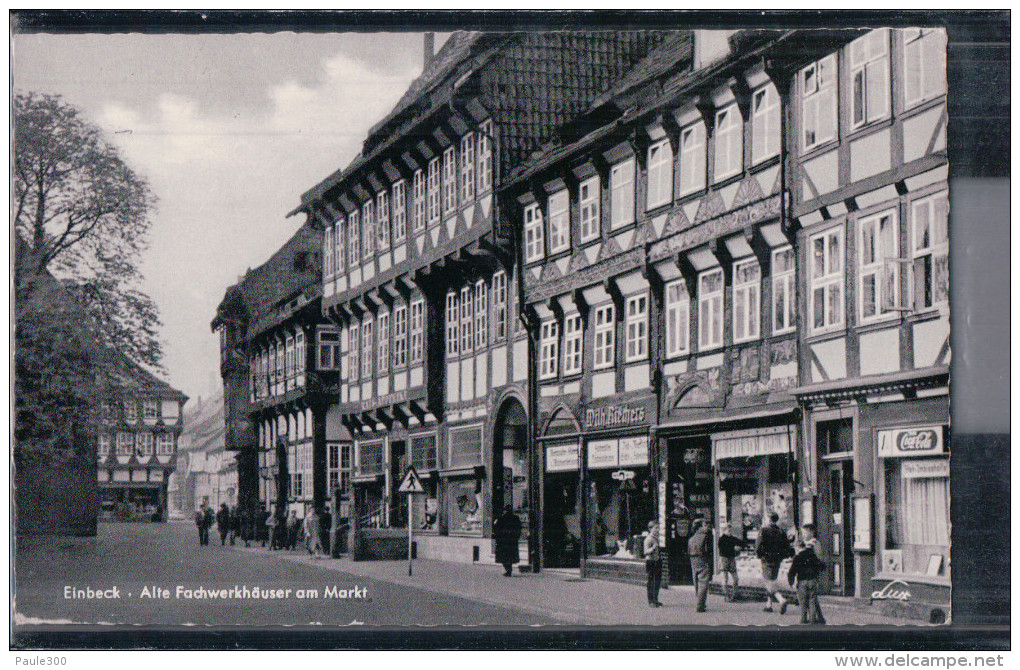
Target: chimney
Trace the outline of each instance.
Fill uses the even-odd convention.
[[[423,70],[426,68],[433,57],[434,53],[435,33],[431,32],[424,33],[423,48]]]

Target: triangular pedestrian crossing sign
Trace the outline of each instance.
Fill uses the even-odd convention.
[[[421,480],[414,467],[410,467],[402,480],[397,492],[408,493],[424,493],[425,491]]]

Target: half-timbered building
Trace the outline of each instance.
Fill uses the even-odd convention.
[[[401,532],[413,515],[418,555],[465,562],[492,562],[491,526],[494,512],[510,504],[529,526],[531,479],[525,435],[528,339],[517,317],[519,298],[516,254],[492,193],[504,174],[547,140],[553,129],[587,108],[594,99],[662,37],[655,32],[454,33],[433,58],[428,52],[424,71],[389,115],[372,128],[357,159],[304,194],[298,209],[324,232],[323,309],[340,333],[340,387],[335,406],[354,439],[353,480],[359,527],[367,541],[354,547],[366,555],[387,546],[402,551]],[[414,509],[396,489],[406,468],[414,465],[427,491],[412,498]]]

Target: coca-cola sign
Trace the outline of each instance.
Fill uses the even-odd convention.
[[[878,449],[880,457],[900,457],[923,456],[933,454],[944,453],[943,425],[918,427],[878,431]]]

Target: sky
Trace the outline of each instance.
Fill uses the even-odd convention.
[[[150,231],[150,244],[141,262],[145,290],[161,308],[167,381],[193,398],[220,390],[218,339],[209,327],[226,288],[271,256],[301,225],[305,215],[285,218],[300,202],[300,195],[355,157],[369,128],[390,110],[422,68],[421,33],[349,33],[319,34],[282,32],[271,34],[198,35],[15,35],[12,42],[14,90],[59,94],[100,127],[134,172],[147,179],[159,200]],[[446,36],[438,35],[437,50]]]

